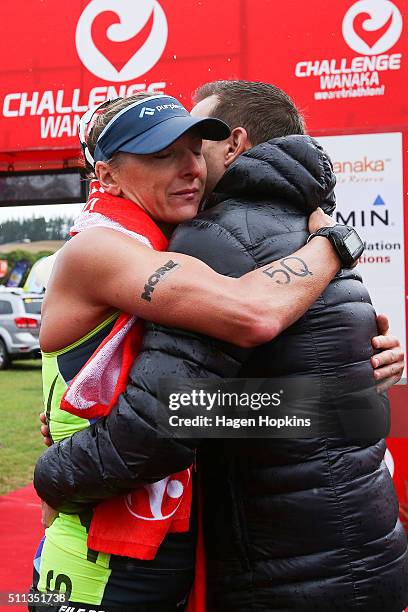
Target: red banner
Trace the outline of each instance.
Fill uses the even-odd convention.
[[[76,131],[78,119],[85,109],[109,97],[132,94],[138,91],[158,92],[164,90],[183,99],[189,106],[191,92],[205,81],[226,78],[245,78],[276,83],[290,93],[305,112],[310,130],[327,133],[407,126],[407,107],[400,83],[407,82],[408,70],[407,33],[403,26],[407,8],[403,0],[343,0],[333,3],[316,0],[306,3],[283,2],[239,0],[203,0],[198,2],[162,0],[76,0],[69,3],[62,0],[16,0],[2,5],[2,23],[7,25],[2,34],[2,71],[0,83],[1,124],[0,149],[3,160],[14,160],[4,152],[35,150],[68,149],[60,155],[68,158],[77,147]]]
[[[67,2],[60,0],[17,0],[2,7],[2,21],[9,24],[3,35],[3,65],[7,65],[7,72],[2,74],[0,100],[2,111],[0,146],[2,152],[28,149],[77,148],[77,125],[79,117],[90,106],[96,105],[108,97],[126,96],[140,91],[155,92],[168,91],[190,104],[192,90],[200,83],[238,73],[239,41],[239,0],[226,0],[222,2],[175,3],[170,0],[131,0],[99,0]],[[33,38],[32,23],[41,24]],[[24,19],[16,19],[18,14],[24,14]],[[227,36],[224,27],[228,22],[229,26]]]
[[[248,26],[248,37],[249,41],[261,39],[254,45],[248,44],[248,70],[251,80],[264,80],[275,83],[291,94],[305,114],[309,128],[316,133],[347,133],[370,130],[379,132],[408,125],[408,107],[401,93],[402,84],[408,81],[408,35],[406,25],[408,6],[403,0],[342,0],[334,2],[313,1],[305,3],[296,3],[296,10],[291,2],[267,3],[256,3],[257,9],[252,11]],[[262,9],[258,9],[260,4],[271,11],[270,20],[266,20],[270,33],[268,39],[258,35],[266,26]]]
[[[400,517],[406,529],[408,530],[408,476],[407,472],[408,458],[408,448],[407,439],[397,438],[391,438],[387,440],[388,453],[386,457],[387,464],[392,474],[395,487],[398,495],[400,506]]]

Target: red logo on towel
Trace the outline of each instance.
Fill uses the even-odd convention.
[[[127,495],[125,499],[126,506],[130,514],[137,518],[152,521],[167,519],[174,515],[180,505],[184,491],[188,485],[191,477],[191,470],[189,469],[167,477],[160,481],[140,488]]]

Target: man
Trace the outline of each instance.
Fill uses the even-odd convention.
[[[377,474],[385,448],[380,440],[357,446],[314,440],[296,442],[295,452],[291,441],[232,441],[226,445],[208,444],[203,467],[209,563],[210,610],[239,610],[316,609],[374,608],[370,593],[373,589],[368,573],[384,578],[373,599],[382,607],[382,597],[389,596],[388,610],[400,610],[407,600],[402,584],[407,571],[406,546],[393,509],[384,532],[372,522],[359,528],[363,538],[359,541],[355,532],[362,517],[354,514],[360,505],[383,516],[391,500],[374,496],[375,482],[381,492],[390,487],[389,478],[382,468]],[[211,209],[177,231],[169,248],[198,257],[222,273],[235,277],[280,255],[282,264],[270,271],[271,277],[290,280],[284,258],[305,241],[305,226],[299,218],[314,208],[312,183],[327,178],[320,165],[325,163],[317,148],[303,134],[303,124],[290,98],[272,86],[241,82],[210,84],[199,90],[194,114],[209,113],[227,120],[233,128],[230,138],[214,146],[205,144],[210,188],[216,186]],[[156,399],[159,377],[264,376],[288,374],[297,358],[296,348],[309,364],[311,347],[318,377],[322,372],[330,383],[334,366],[332,351],[321,361],[319,344],[328,344],[328,338],[314,338],[313,326],[305,319],[288,335],[249,353],[190,334],[156,327],[146,335],[144,351],[135,364],[127,390],[110,416],[69,440],[51,448],[37,466],[36,485],[41,496],[59,506],[71,496],[75,502],[100,500],[174,471],[182,465],[190,465],[195,441],[162,441],[153,433],[149,438],[146,422],[154,433],[155,417],[161,409]],[[338,295],[334,284],[310,313],[311,321],[319,321],[327,302],[335,306]],[[148,463],[136,459],[137,428],[143,421],[144,443],[150,445]],[[360,338],[344,344],[342,350],[350,349],[346,371],[349,376]],[[385,373],[398,377],[399,367],[388,353],[376,358],[392,370]],[[353,273],[346,273],[343,280],[350,293],[358,292]],[[365,330],[370,306],[362,293],[362,326]],[[314,519],[321,523],[319,541],[310,537]],[[344,330],[345,306],[337,312],[339,328]],[[312,341],[300,346],[295,343],[308,332]],[[113,447],[122,461],[110,467]],[[329,197],[321,206],[330,212],[334,204]],[[375,547],[382,536],[388,540],[388,547]],[[286,134],[300,134],[287,139],[265,142]],[[47,462],[54,464],[52,478],[47,477]],[[164,474],[163,456],[169,469]],[[397,364],[402,362],[398,348]],[[356,549],[366,546],[367,552]]]

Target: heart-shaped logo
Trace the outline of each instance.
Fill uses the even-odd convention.
[[[97,76],[108,81],[119,82],[127,81],[137,78],[151,69],[160,58],[166,46],[168,30],[165,13],[157,0],[140,0],[136,3],[132,0],[91,0],[82,13],[77,24],[76,35],[76,45],[79,57],[87,69]]]
[[[356,15],[353,21],[353,27],[355,32],[371,49],[386,33],[389,29],[392,23],[393,19],[393,14],[391,14],[389,18],[385,24],[381,27],[377,29],[371,30],[371,31],[365,28],[365,23],[369,24],[372,16],[368,13],[360,13]]]
[[[376,55],[384,53],[394,46],[400,37],[403,25],[401,13],[395,4],[389,0],[360,0],[349,8],[343,20],[342,29],[344,38],[349,47],[358,53],[366,55]]]
[[[154,18],[153,10],[150,17],[140,32],[128,40],[120,41],[113,41],[108,36],[108,29],[114,24],[120,24],[120,17],[114,11],[106,11],[98,15],[94,20],[91,27],[91,36],[94,43],[98,49],[110,62],[115,67],[118,72],[126,65],[133,56],[136,50],[140,49],[144,45],[151,34]]]
[[[162,480],[136,489],[125,497],[125,504],[128,511],[133,517],[149,521],[156,521],[168,519],[175,514],[182,501],[183,494],[191,484],[191,468],[167,477]]]

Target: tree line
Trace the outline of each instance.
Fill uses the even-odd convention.
[[[33,217],[32,218],[22,219],[15,220],[15,219],[6,220],[0,224],[0,245],[12,242],[18,242],[29,239],[30,241],[53,240],[66,240],[69,236],[69,228],[73,225],[74,217],[68,217],[64,216],[56,217],[47,220],[43,217]]]

